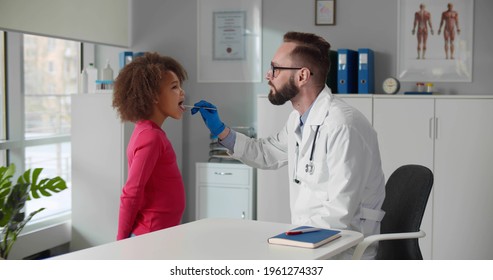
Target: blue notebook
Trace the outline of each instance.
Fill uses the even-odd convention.
[[[327,243],[340,237],[340,231],[327,229],[321,229],[317,231],[310,232],[294,235],[287,235],[286,232],[279,234],[268,239],[268,243],[272,244],[292,246],[298,247],[311,248],[316,248],[321,246]],[[312,228],[308,226],[303,226],[292,229],[291,231]]]

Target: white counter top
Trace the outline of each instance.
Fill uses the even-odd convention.
[[[248,259],[255,260],[263,259],[270,260],[294,259],[301,260],[327,259],[336,255],[359,243],[363,237],[359,232],[342,230],[342,237],[315,249],[310,249],[268,244],[267,238],[296,227],[295,225],[236,219],[203,219],[163,230],[78,251],[52,258],[52,260],[109,260],[139,259],[144,260],[155,259],[182,260],[186,259],[209,260],[244,260]]]

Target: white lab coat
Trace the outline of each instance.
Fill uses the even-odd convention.
[[[300,129],[300,115],[295,109],[290,115],[284,127],[278,133],[263,139],[251,139],[237,132],[234,150],[232,156],[253,167],[264,169],[276,169],[288,164],[289,176],[291,219],[293,224],[314,226],[338,229],[347,229],[361,232],[366,236],[380,233],[380,222],[384,215],[381,208],[385,195],[385,181],[382,169],[376,132],[363,114],[332,94],[326,86],[314,102],[302,131]],[[317,126],[319,126],[313,158],[314,173],[310,174],[304,170],[308,164]],[[364,258],[373,258],[376,254],[376,245],[366,252]],[[349,257],[350,252],[343,258]]]

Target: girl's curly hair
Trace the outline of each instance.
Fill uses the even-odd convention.
[[[171,57],[162,56],[154,52],[148,52],[136,58],[122,69],[115,80],[112,106],[116,109],[122,121],[127,121],[134,122],[145,119],[149,119],[152,113],[154,101],[157,100],[164,72],[170,71],[176,74],[181,84],[188,78],[188,74],[181,64]]]

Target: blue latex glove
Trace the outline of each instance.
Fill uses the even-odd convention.
[[[201,107],[199,108],[191,108],[191,114],[193,115],[200,112],[205,124],[210,131],[213,136],[216,137],[225,129],[224,123],[220,120],[217,108],[216,106],[206,101],[202,100],[194,104],[195,107]],[[217,110],[205,109],[208,108],[213,108]]]

